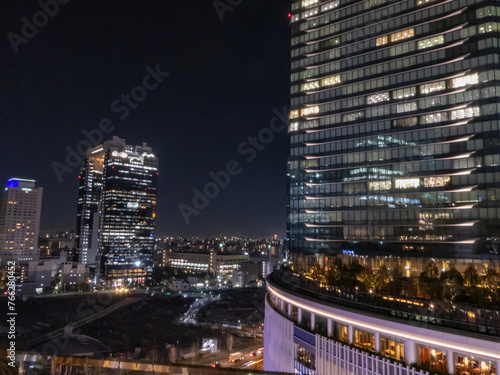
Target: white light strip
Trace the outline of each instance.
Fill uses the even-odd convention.
[[[465,353],[471,353],[492,358],[499,360],[500,358],[499,353],[491,353],[467,348],[462,346],[452,345],[448,342],[437,339],[430,340],[421,336],[411,335],[401,331],[391,330],[387,328],[365,323],[360,321],[352,320],[339,315],[334,314],[308,306],[292,300],[284,296],[275,290],[268,284],[267,289],[277,297],[287,302],[304,310],[329,318],[353,325],[393,336],[400,337],[432,345],[437,345],[446,348],[453,349]]]
[[[316,239],[309,237],[304,237],[304,239],[309,242],[348,242],[352,241],[363,242],[379,242],[402,243],[406,243],[429,244],[433,243],[440,244],[474,244],[479,238],[474,239],[470,240],[457,241],[435,240],[426,240],[424,239],[420,240],[382,239],[365,239],[355,238],[333,239]],[[355,224],[348,224],[347,226],[352,226]]]
[[[468,222],[452,224],[441,224],[429,223],[431,224],[430,225],[438,227],[452,227],[457,226],[462,227],[470,227],[474,225],[474,224],[479,221],[475,221],[471,222]],[[354,224],[348,224],[326,225],[322,225],[316,224],[304,223],[306,227],[319,228],[331,228],[349,226],[350,226]],[[421,224],[391,224],[392,227],[408,227],[420,225]],[[387,225],[385,224],[370,224],[370,227],[383,226]],[[425,224],[425,225],[429,225],[430,224]]]

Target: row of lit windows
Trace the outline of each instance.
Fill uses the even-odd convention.
[[[325,87],[326,87],[341,83],[341,79],[339,75],[328,77],[315,81],[303,84],[302,87],[302,91],[310,91]]]
[[[327,103],[317,106],[306,108],[301,111],[301,116],[305,117],[311,114],[316,114],[334,111],[338,114],[328,116],[331,124],[343,122],[355,121],[364,118],[369,118],[409,112],[418,110],[431,109],[435,107],[465,103],[469,103],[476,100],[492,98],[500,96],[500,88],[494,87],[488,87],[481,90],[477,89],[448,94],[399,103],[395,105],[382,105],[364,110],[360,110],[352,112],[341,114],[342,109],[351,108],[364,105],[364,98],[360,97],[345,99]],[[477,81],[477,75],[473,75],[452,80],[452,86],[459,87],[461,85],[472,84]],[[389,100],[389,93],[384,93],[367,96],[367,104],[379,103],[382,99]],[[438,82],[434,85],[427,85],[428,89],[433,87],[436,89],[441,86],[441,82]],[[405,93],[412,95],[410,88]],[[399,96],[403,91],[393,93]]]
[[[418,124],[418,116],[398,119],[379,121],[333,128],[315,132],[292,135],[290,139],[292,144],[305,142],[318,141],[334,138],[337,140],[359,137],[367,134],[374,135],[378,132],[385,132],[393,127],[410,127]],[[479,122],[463,124],[452,124],[449,126],[435,126],[425,129],[414,129],[402,130],[392,133],[392,137],[398,137],[407,141],[416,141],[426,139],[438,139],[445,137],[456,136],[466,134],[481,133],[485,131],[492,131],[499,130],[499,126],[498,122],[485,121],[487,122]],[[435,113],[433,117],[440,117],[444,121],[448,120],[447,114],[444,118],[445,113]],[[339,164],[338,160],[337,162],[327,163],[326,165]],[[432,116],[430,115],[425,115],[420,117]]]
[[[383,36],[376,39],[376,46],[379,46],[387,44],[390,39],[390,43],[394,42],[413,37],[415,35],[414,30],[414,28],[410,28],[405,30],[390,34],[390,35]]]
[[[390,204],[407,207],[421,207],[425,205],[432,205],[429,208],[439,208],[432,206],[436,204],[441,204],[445,207],[458,203],[462,204],[466,204],[490,201],[498,202],[500,199],[500,193],[497,188],[485,191],[445,192],[435,192],[429,191],[411,194],[411,193],[402,194],[396,193],[384,193],[388,195],[381,195],[382,193],[371,192],[365,193],[370,195],[364,195],[336,197],[328,197],[313,199],[293,199],[291,202],[292,209],[329,209],[334,208],[338,209],[342,207],[349,208],[355,207],[378,206],[389,206]],[[389,189],[391,185],[389,181],[384,187]],[[372,187],[380,188],[375,183]],[[461,211],[460,207],[455,207],[455,209]],[[472,207],[466,205],[466,210]],[[366,182],[364,185],[366,191]],[[372,190],[376,192],[381,190]]]
[[[339,2],[338,0],[334,0],[317,7],[310,9],[306,10],[301,13],[296,14],[292,16],[291,22],[295,22],[300,20],[302,19],[306,19],[309,17],[317,15],[320,12],[324,12],[329,11],[339,6]],[[312,4],[311,4],[307,6],[314,5]],[[294,10],[297,10],[295,9],[291,8]]]
[[[337,27],[329,27],[319,30],[316,35],[314,31],[309,35],[292,39],[292,45],[299,43],[308,43],[303,47],[292,49],[292,57],[304,55],[318,51],[324,47],[324,38],[332,32],[344,31],[344,33],[334,37],[339,43],[352,42],[358,40],[366,39],[374,35],[379,35],[386,30],[403,27],[412,23],[424,20],[431,20],[449,13],[453,10],[459,9],[459,3],[453,2],[456,4],[449,3],[436,5],[417,12],[393,17],[389,21],[385,16],[384,11],[380,10],[368,13],[346,21],[334,23]],[[317,27],[322,25],[331,24],[330,20],[334,15],[339,10],[303,23],[300,26],[301,31],[308,29],[312,26]],[[380,38],[374,42],[378,46],[386,44],[388,40],[396,41],[409,37],[395,32],[393,37],[389,36],[385,41]],[[417,35],[423,35],[429,31],[429,25],[418,25],[412,32]],[[373,47],[373,43],[370,39],[369,49]],[[402,2],[402,9],[406,2]],[[317,41],[318,36],[322,39]],[[362,7],[361,3],[358,7]]]
[[[357,80],[357,82],[343,85],[337,88],[323,92],[311,94],[303,100],[312,103],[330,98],[340,98],[343,96],[350,95],[367,91],[377,91],[387,86],[407,84],[414,80],[431,80],[447,74],[450,75],[470,69],[472,66],[476,67],[494,63],[499,60],[498,55],[488,55],[455,62],[448,63],[437,66],[414,70],[405,73],[395,74],[381,78],[368,80],[360,81],[354,73],[357,71],[352,71],[341,75],[341,82]],[[488,74],[479,73],[478,81],[487,80]],[[358,100],[359,105],[362,105],[362,99],[356,98],[350,98],[349,100]],[[322,107],[328,109],[332,102],[321,105]],[[341,99],[335,101],[339,103]],[[324,112],[324,109],[319,112]]]
[[[385,49],[375,52],[359,55],[345,59],[339,60],[328,64],[294,73],[291,76],[291,83],[301,79],[309,79],[331,72],[348,69],[356,66],[360,64],[364,64],[382,61],[382,63],[376,64],[363,68],[352,74],[360,78],[371,75],[379,74],[385,72],[393,72],[396,70],[443,59],[446,57],[446,51],[442,50],[423,53],[416,56],[412,56],[398,59],[393,59],[389,62],[385,62],[386,58],[392,56],[391,52],[395,46],[390,49]]]
[[[314,324],[312,324],[312,317],[310,312],[302,309],[299,320],[298,307],[283,301],[270,293],[270,305],[283,314],[296,324],[300,326],[341,343],[349,343],[349,326],[323,317],[315,314]],[[455,373],[461,374],[495,375],[497,362],[475,356],[468,356],[463,354],[453,353],[454,359]],[[438,371],[442,373],[449,373],[451,369],[448,369],[449,353],[446,349],[424,345],[417,345],[418,353],[417,363],[433,371]],[[404,339],[380,335],[378,345],[380,355],[403,362],[405,358],[405,346]],[[353,345],[360,348],[373,352],[377,350],[375,333],[353,326]],[[340,357],[340,353],[328,342],[320,337],[317,344],[321,358],[322,354],[327,356],[332,354]],[[307,366],[304,371],[312,367],[314,356],[305,349],[298,346],[297,360]],[[373,366],[369,357],[367,357],[369,369]],[[330,324],[332,328],[328,336],[328,328]]]
[[[323,73],[333,72],[340,69],[344,69],[373,61],[381,61],[386,58],[391,56],[395,56],[417,50],[416,42],[410,42],[376,52],[361,55],[324,65],[320,67],[311,69],[298,73],[292,74],[292,81],[299,79],[310,78]],[[419,55],[394,61],[390,63],[375,65],[368,68],[364,68],[364,75],[372,74],[384,72],[390,72],[402,68],[429,62],[444,58],[445,54],[445,50],[441,50],[431,54]],[[442,38],[448,40],[455,40],[468,37],[476,34],[476,28],[479,28],[479,32],[482,33],[500,30],[499,23],[488,23],[478,26],[473,26],[449,33],[453,36]],[[488,39],[478,41],[478,48],[481,49],[489,48],[498,46],[498,39]],[[423,41],[420,46],[427,48],[427,43],[440,43],[441,37],[429,38],[429,42]],[[313,59],[308,63],[318,62],[322,59],[320,55],[315,56],[307,59]],[[332,55],[339,56],[338,52],[332,51],[327,53],[326,59],[330,59]],[[439,58],[436,53],[439,52]],[[306,65],[305,63],[300,65]]]

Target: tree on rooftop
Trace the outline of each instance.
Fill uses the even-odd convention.
[[[443,284],[443,296],[444,300],[453,303],[463,287],[464,280],[460,272],[453,266],[451,266],[448,271],[442,272],[441,276],[441,280]]]
[[[375,288],[378,293],[386,291],[386,287],[389,281],[389,272],[385,264],[382,264],[380,268],[377,270],[376,275]]]
[[[466,269],[464,273],[464,277],[465,285],[473,289],[476,288],[480,281],[480,278],[477,271],[475,267],[471,264]]]

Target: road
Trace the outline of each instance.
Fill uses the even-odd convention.
[[[254,356],[250,356],[250,353],[256,351],[264,345],[261,343],[253,345],[243,349],[234,349],[233,353],[237,352],[241,352],[245,359],[235,362],[229,361],[229,353],[221,353],[200,358],[196,359],[196,365],[210,365],[216,362],[220,363],[222,367],[239,368],[249,368],[251,365],[245,366],[245,364],[252,361],[257,362],[263,358],[262,354]],[[188,359],[184,363],[191,363]]]
[[[196,317],[198,313],[200,308],[205,304],[210,302],[211,298],[198,298],[200,299],[196,299],[194,303],[190,306],[183,319],[183,323],[196,323]]]

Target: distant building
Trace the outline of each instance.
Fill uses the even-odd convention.
[[[144,143],[140,146],[130,145],[123,139],[114,136],[111,140],[88,150],[87,155],[81,167],[78,204],[77,223],[78,245],[81,263],[97,268],[96,273],[100,279],[115,285],[121,285],[133,283],[143,283],[151,274],[153,266],[153,255],[155,240],[156,192],[158,161],[151,148]]]
[[[248,255],[240,254],[222,253],[218,253],[214,251],[208,252],[169,252],[165,251],[164,254],[163,264],[170,267],[198,272],[212,273],[217,277],[227,276],[231,275],[233,271],[239,269],[239,265],[249,259]]]
[[[37,259],[38,255],[38,237],[40,221],[43,188],[40,187],[36,188],[34,180],[29,180],[16,178],[8,179],[7,186],[2,194],[0,205],[0,256],[2,265],[5,265],[7,261],[12,260],[18,262],[26,262]]]
[[[41,258],[38,260],[29,262],[28,266],[27,279],[22,288],[23,294],[32,295],[42,293],[51,287],[52,281],[57,279],[58,283],[64,291],[68,291],[74,287],[87,281],[88,270],[83,264],[67,260],[67,253],[62,252],[59,256]]]
[[[98,244],[99,222],[101,198],[103,183],[103,174],[105,150],[104,144],[88,149],[86,157],[81,167],[79,179],[77,218],[76,232],[78,236],[77,246],[79,249],[79,261],[84,264],[91,266],[95,266],[98,253]]]
[[[100,260],[100,273],[102,277],[116,285],[121,285],[129,283],[144,283],[151,275],[153,267],[153,254],[155,239],[156,195],[158,160],[150,148],[144,143],[140,146],[126,145],[125,140],[114,136],[111,141],[104,143],[105,154],[104,159],[102,198],[101,202],[102,210],[100,221],[99,254]]]
[[[190,288],[190,283],[186,282],[185,280],[181,280],[173,279],[168,284],[169,289],[173,290],[174,291],[188,291]]]

